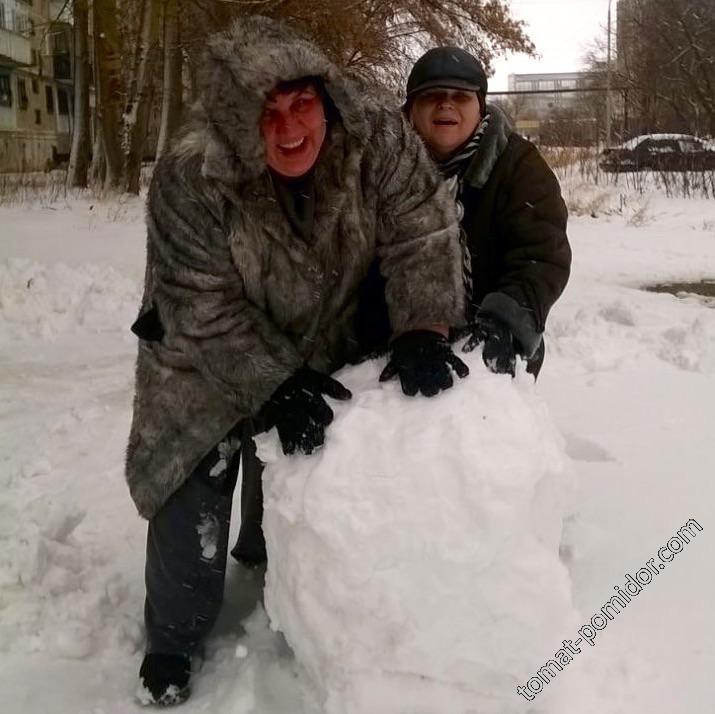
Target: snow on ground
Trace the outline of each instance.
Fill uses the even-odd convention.
[[[642,284],[715,278],[715,201],[668,199],[656,192],[622,197],[617,187],[587,190],[567,185],[571,200],[597,201],[595,217],[577,216],[569,224],[575,260],[571,282],[549,323],[547,361],[536,389],[563,437],[575,486],[569,500],[561,555],[571,578],[579,622],[576,630],[555,629],[535,648],[531,668],[523,673],[523,684],[568,641],[584,635],[580,653],[530,702],[513,692],[518,711],[531,712],[560,688],[586,681],[564,712],[585,714],[598,696],[608,701],[607,714],[707,714],[713,705],[715,648],[711,641],[715,577],[710,566],[715,520],[715,451],[712,440],[715,388],[715,311],[696,295],[682,298],[639,290]],[[95,203],[70,199],[50,206],[0,208],[0,661],[1,710],[10,714],[120,714],[140,710],[133,698],[142,647],[144,524],[136,515],[122,480],[122,461],[130,416],[135,343],[128,329],[139,301],[144,249],[141,201]],[[294,658],[283,637],[270,629],[261,598],[261,575],[230,564],[226,606],[194,680],[194,695],[181,711],[223,714],[319,714],[314,678]],[[657,573],[614,619],[591,617],[653,557]],[[686,546],[670,540],[691,517],[704,529],[692,530]],[[405,709],[410,714],[453,713],[446,699],[443,706]],[[514,645],[508,638],[485,656],[504,660]],[[665,562],[657,557],[667,542],[678,553]],[[534,602],[533,618],[545,619],[538,603]]]

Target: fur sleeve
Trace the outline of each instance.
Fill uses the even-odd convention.
[[[212,383],[249,413],[254,413],[271,394],[275,388],[300,366],[302,359],[290,340],[277,330],[267,315],[246,299],[242,278],[232,260],[222,219],[220,204],[197,169],[184,164],[179,171],[169,157],[157,164],[149,194],[147,213],[148,237],[145,301],[153,303],[157,310],[164,333],[160,348],[180,352]]]
[[[375,188],[378,192],[377,240],[381,271],[387,281],[385,291],[393,331],[399,333],[430,322],[450,325],[462,323],[464,313],[464,295],[462,277],[462,259],[455,203],[434,168],[420,140],[407,124],[401,114],[392,113],[381,121],[372,144]]]

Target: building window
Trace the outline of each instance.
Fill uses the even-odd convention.
[[[25,13],[14,10],[13,13],[13,29],[15,33],[22,34],[29,34],[30,26],[28,17]]]
[[[18,95],[19,106],[20,110],[27,110],[28,106],[28,98],[26,88],[25,80],[18,77],[17,79]]]
[[[69,45],[69,35],[62,30],[51,35],[53,52],[55,54],[68,54],[70,50]]]
[[[46,101],[46,109],[48,114],[54,114],[54,99],[53,90],[52,86],[48,85],[45,87]]]
[[[9,75],[4,75],[0,74],[0,106],[11,107],[12,105],[12,97],[10,77]]]
[[[35,113],[35,124],[39,125],[42,123],[41,114],[41,110],[36,108]]]
[[[72,79],[71,64],[70,53],[63,53],[59,54],[57,53],[52,56],[53,75],[55,79],[61,79],[68,80]]]
[[[58,89],[58,111],[60,115],[69,115],[69,102],[67,92],[61,89]]]
[[[31,81],[32,88],[32,92],[33,94],[37,94],[39,93],[39,89],[38,80],[34,78]]]
[[[0,28],[5,29],[9,29],[7,26],[7,21],[5,7],[5,3],[0,3]]]

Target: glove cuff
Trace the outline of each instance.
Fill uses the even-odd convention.
[[[542,333],[537,331],[535,320],[531,311],[521,305],[509,295],[501,292],[493,292],[486,295],[482,301],[479,311],[481,314],[493,316],[505,324],[511,331],[520,348],[520,352],[524,358],[529,359],[535,354],[542,341]]]

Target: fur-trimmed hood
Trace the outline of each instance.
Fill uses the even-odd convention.
[[[175,146],[175,154],[203,152],[203,176],[236,185],[255,179],[266,170],[264,146],[259,129],[259,122],[266,95],[279,83],[311,76],[322,78],[325,89],[338,111],[345,131],[356,138],[367,138],[368,132],[365,111],[353,83],[314,45],[283,23],[259,15],[236,20],[230,28],[209,38],[199,74],[199,83],[202,88],[199,100],[193,111],[193,120]]]

